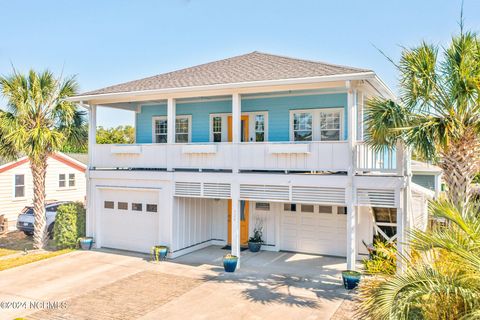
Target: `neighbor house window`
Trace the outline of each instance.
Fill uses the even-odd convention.
[[[221,142],[222,140],[222,117],[218,116],[214,116],[216,117],[213,117],[212,130],[213,128],[213,142]]]
[[[132,203],[132,210],[135,211],[140,211],[144,210],[142,208],[142,204],[140,203]]]
[[[154,120],[154,143],[167,143],[167,122],[166,118],[164,119],[160,119],[160,118]]]
[[[157,205],[155,204],[147,204],[146,207],[146,211],[149,212],[157,212]]]
[[[75,185],[75,174],[69,174],[69,187],[74,187]]]
[[[293,118],[293,141],[312,141],[313,133],[312,127],[313,118],[311,113],[301,112],[303,113],[294,113]]]
[[[14,180],[15,185],[14,188],[14,195],[16,198],[25,196],[25,175],[23,174],[16,174]]]
[[[341,134],[341,111],[320,111],[320,141],[339,141]]]
[[[104,201],[104,208],[110,209],[114,209],[114,201]]]
[[[295,212],[296,212],[296,204],[295,204],[288,203],[284,204],[284,211]]]
[[[118,209],[121,210],[128,210],[128,202],[118,202]]]
[[[257,142],[261,142],[265,141],[265,116],[262,114],[257,114],[259,115],[255,115],[255,141]]]
[[[61,189],[62,188],[66,187],[66,175],[64,174],[59,174],[59,181],[58,185]]]

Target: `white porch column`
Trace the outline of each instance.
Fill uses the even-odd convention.
[[[357,245],[356,232],[357,210],[355,192],[356,190],[354,177],[356,169],[356,142],[357,132],[356,128],[358,103],[357,94],[357,90],[352,88],[352,84],[348,81],[346,86],[349,88],[348,95],[347,117],[348,125],[348,141],[350,153],[349,162],[349,171],[348,169],[349,183],[346,192],[347,214],[347,269],[352,270],[356,270]]]
[[[174,159],[170,156],[168,151],[171,145],[175,144],[176,130],[176,100],[173,98],[168,98],[167,103],[167,171],[173,171],[173,167]]]
[[[238,158],[239,154],[238,149],[238,145],[241,141],[241,97],[239,93],[234,93],[232,96],[232,142],[234,145],[234,151],[233,158],[234,160],[232,164],[232,173],[239,173],[239,163]]]
[[[239,198],[239,184],[235,182],[236,183],[232,183],[232,201],[231,234],[232,237],[231,242],[231,254],[237,256],[238,258],[237,268],[240,268],[240,258],[241,254],[240,247],[240,214],[241,206]]]
[[[175,123],[176,115],[176,103],[175,99],[171,98],[168,98],[167,103],[167,144],[171,144],[175,143],[175,136],[176,130],[175,126],[176,122]]]
[[[89,123],[88,140],[88,144],[89,168],[93,168],[94,166],[94,154],[96,142],[96,127],[97,129],[96,116],[97,106],[95,105],[90,105],[89,112]]]
[[[398,191],[399,196],[397,210],[397,250],[398,254],[397,259],[397,272],[402,272],[405,270],[405,266],[400,256],[408,256],[409,250],[407,243],[408,241],[407,230],[413,227],[412,223],[413,223],[411,216],[411,203],[412,199],[411,194],[411,176],[412,178],[411,168],[410,149],[402,144],[401,146],[403,151],[402,158],[402,172],[405,179],[405,185]]]

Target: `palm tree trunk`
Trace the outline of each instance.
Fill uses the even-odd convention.
[[[448,198],[451,200],[461,208],[464,208],[466,203],[469,201],[472,190],[471,185],[475,175],[479,172],[480,154],[480,140],[474,135],[466,135],[462,140],[456,141],[450,144],[447,150],[442,151],[440,166],[443,170],[444,180],[448,188],[447,193]]]
[[[32,176],[33,177],[34,193],[34,247],[37,249],[43,249],[47,246],[48,242],[48,238],[46,222],[45,201],[45,180],[47,165],[48,156],[43,156],[38,159],[30,159]]]

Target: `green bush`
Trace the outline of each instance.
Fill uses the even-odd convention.
[[[370,255],[369,259],[365,259],[362,261],[364,268],[365,273],[373,275],[374,274],[392,275],[396,273],[397,255],[397,249],[395,243],[388,243],[380,241],[375,241],[374,246],[375,250]]]
[[[75,248],[79,237],[85,236],[86,211],[82,203],[78,202],[75,203],[65,204],[58,207],[54,227],[54,239],[57,247],[62,248]]]

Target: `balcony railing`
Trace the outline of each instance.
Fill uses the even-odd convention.
[[[240,143],[239,144],[225,143],[160,144],[108,145],[95,145],[94,150],[92,167],[99,168],[135,168],[168,169],[219,170],[232,170],[236,168],[240,170],[299,171],[348,171],[352,159],[356,159],[353,164],[356,172],[366,172],[397,173],[398,163],[395,151],[378,153],[362,143],[357,144],[355,157],[350,153],[348,141],[339,141],[337,142],[314,142],[304,143],[282,142]]]

